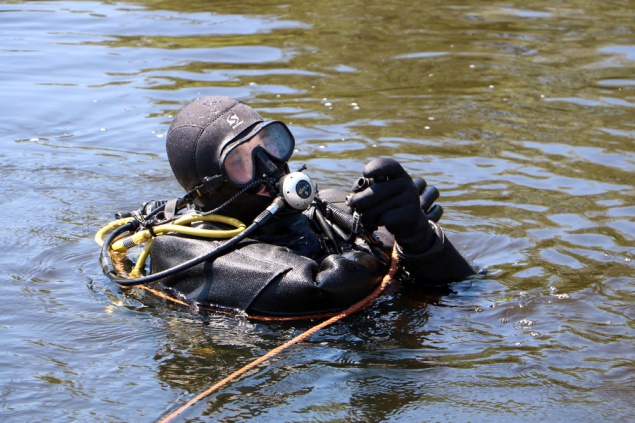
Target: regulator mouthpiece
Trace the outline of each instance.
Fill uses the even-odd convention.
[[[302,211],[308,209],[312,203],[317,191],[315,183],[303,172],[292,172],[282,177],[279,183],[279,192],[286,204],[295,209]]]
[[[388,179],[384,177],[374,178],[372,178],[360,177],[353,185],[352,190],[355,194],[362,191],[378,182],[382,182]]]

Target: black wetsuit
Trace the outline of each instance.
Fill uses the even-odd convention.
[[[301,213],[292,213],[274,217],[251,238],[241,241],[236,249],[222,256],[160,280],[161,287],[174,295],[199,306],[245,312],[251,315],[286,316],[297,316],[327,313],[341,310],[362,299],[374,290],[388,270],[393,241],[389,232],[379,230],[374,233],[370,242],[359,237],[353,242],[327,236],[318,223],[313,209]],[[431,222],[437,236],[433,244],[425,253],[411,257],[400,252],[400,266],[418,283],[425,285],[437,285],[462,280],[474,273],[473,269],[444,236],[441,228]],[[156,273],[208,252],[222,242],[167,234],[154,240],[151,258],[151,272]],[[341,192],[329,190],[320,193],[320,198],[327,198],[341,208],[346,209]]]

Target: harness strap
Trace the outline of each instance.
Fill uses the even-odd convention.
[[[166,220],[171,220],[176,214],[178,210],[179,203],[181,202],[181,199],[174,199],[167,201],[167,202],[164,209],[164,215]]]

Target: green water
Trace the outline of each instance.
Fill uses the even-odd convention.
[[[452,294],[435,298],[396,286],[373,307],[319,333],[189,409],[177,421],[391,422],[628,421],[635,419],[634,317],[635,161],[635,4],[631,1],[424,2],[370,1],[215,2],[198,0],[128,2],[0,1],[0,174],[2,178],[0,241],[0,420],[4,422],[44,421],[154,422],[243,365],[306,329],[310,324],[262,324],[231,316],[204,315],[120,290],[102,275],[93,234],[118,211],[135,209],[146,200],[172,198],[182,193],[167,165],[164,136],[173,115],[196,96],[227,95],[243,99],[268,118],[288,122],[298,141],[291,168],[307,163],[307,171],[320,186],[349,187],[371,158],[393,156],[413,175],[422,176],[441,190],[442,225],[464,256],[490,271],[486,277],[454,284]]]

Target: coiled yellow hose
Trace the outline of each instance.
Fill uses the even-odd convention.
[[[203,215],[195,214],[182,217],[171,223],[155,226],[152,231],[156,237],[168,233],[179,233],[192,236],[217,239],[227,239],[232,238],[242,232],[246,229],[246,225],[237,219],[220,215]],[[153,236],[150,230],[145,229],[128,237],[118,240],[112,244],[111,249],[116,252],[124,252],[135,246],[149,241]],[[131,217],[113,221],[99,230],[95,235],[95,240],[98,245],[103,246],[104,236],[108,231],[115,229],[135,219]],[[227,224],[236,228],[227,230],[195,228],[190,226],[184,226],[196,222],[202,222],[204,221],[222,223]]]
[[[139,277],[151,250],[153,237],[170,233],[179,233],[192,236],[216,239],[227,239],[235,237],[246,229],[246,225],[237,219],[221,215],[207,215],[194,214],[184,216],[171,223],[156,226],[152,228],[152,232],[147,229],[142,230],[130,236],[118,240],[112,243],[110,248],[113,252],[124,253],[132,247],[145,243],[146,244],[129,276],[133,278]],[[126,224],[134,220],[133,216],[110,222],[99,230],[94,237],[95,241],[98,245],[103,247],[105,234]],[[214,222],[227,224],[236,228],[227,230],[219,229],[207,229],[185,226],[196,222]]]

